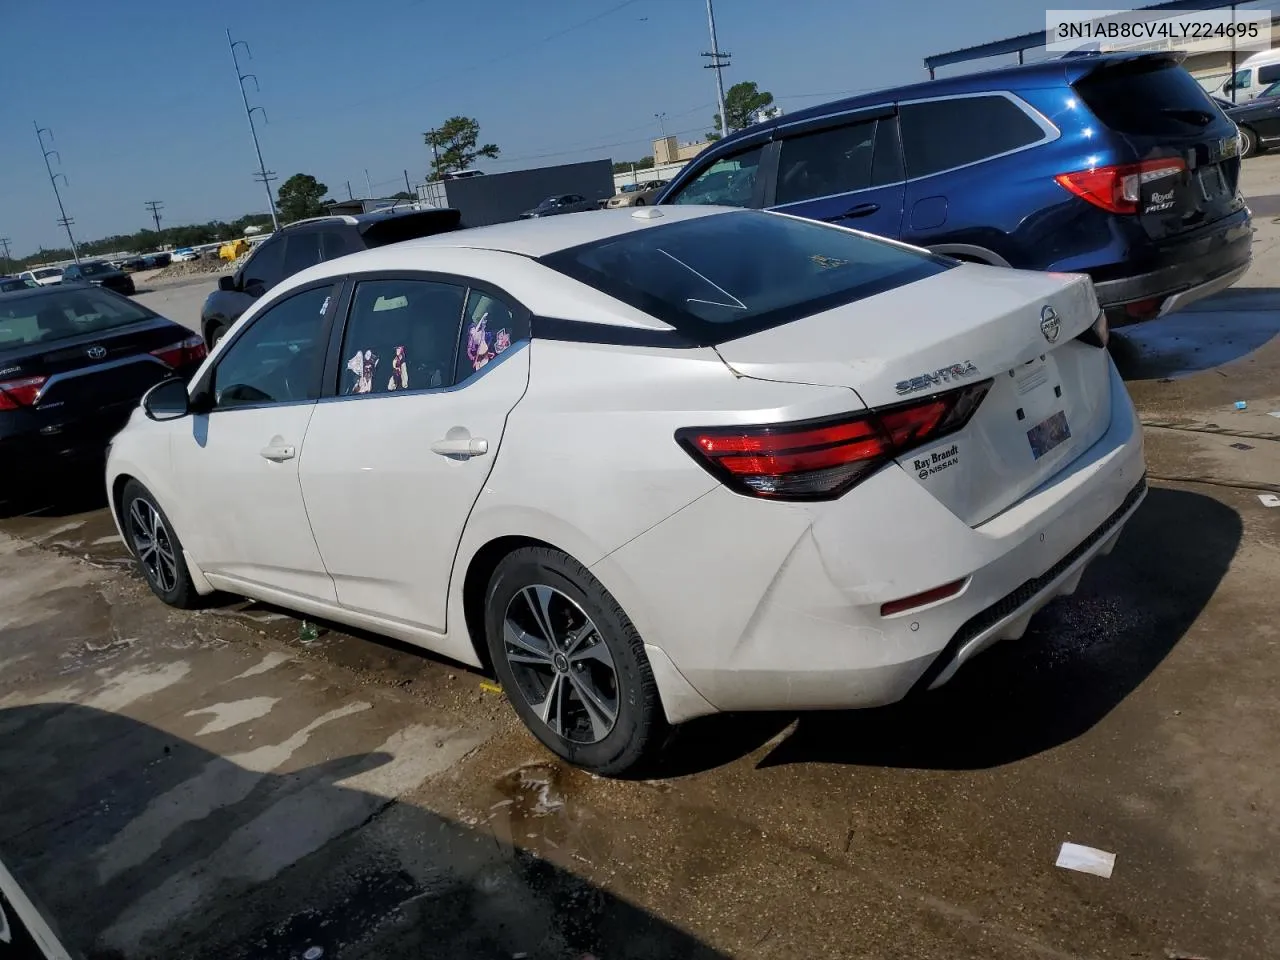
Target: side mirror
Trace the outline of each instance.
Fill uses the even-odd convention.
[[[187,383],[180,378],[170,378],[150,388],[143,397],[141,402],[145,415],[154,421],[162,422],[180,419],[188,414],[190,410]]]
[[[237,288],[234,276],[228,275],[221,275],[218,280],[218,289],[222,291],[231,292],[235,292]]]

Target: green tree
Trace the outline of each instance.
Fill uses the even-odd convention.
[[[759,91],[756,82],[744,81],[733,85],[725,94],[725,108],[728,120],[728,131],[742,129],[764,119],[772,118],[778,114],[778,109],[773,106],[774,98],[769,91]],[[706,135],[708,140],[718,140],[722,134],[720,113],[715,113],[713,121],[715,129]]]
[[[629,173],[634,166],[637,171],[654,167],[654,157],[651,155],[647,155],[635,161],[625,161],[613,163],[612,167],[615,174]]]
[[[321,202],[328,190],[326,185],[318,182],[313,175],[298,173],[285,180],[279,188],[277,201],[280,219],[286,223],[311,217],[322,216],[326,211]]]
[[[453,116],[439,127],[423,134],[425,144],[432,149],[433,156],[431,172],[433,178],[438,179],[445,173],[460,172],[467,169],[479,158],[497,158],[501,152],[496,144],[477,145],[480,129],[479,123],[475,119],[462,116]]]

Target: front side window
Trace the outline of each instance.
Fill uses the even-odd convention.
[[[900,107],[901,132],[907,177],[920,177],[998,156],[1042,140],[1046,136],[1039,124],[1013,102],[1004,96],[990,95],[905,104]]]
[[[541,262],[667,323],[699,343],[717,343],[820,312],[940,273],[953,262],[816,222],[771,213],[743,211],[701,217],[636,231],[544,256]]]
[[[240,289],[257,296],[269,290],[283,279],[284,239],[274,239],[263,242],[242,269]]]
[[[371,280],[360,282],[356,288],[343,341],[344,368],[339,392],[344,395],[381,394],[404,390],[420,390],[451,386],[466,289],[458,285],[421,280]]]
[[[528,332],[507,304],[493,296],[473,288],[469,293],[466,304],[462,342],[457,357],[456,382],[460,383],[477,373],[519,341],[527,338]]]
[[[319,240],[319,236],[315,231],[307,230],[287,236],[285,245],[284,276],[288,277],[320,262],[321,258]]]
[[[876,121],[871,120],[784,139],[780,146],[775,204],[781,205],[865,189],[872,185],[872,167]]]
[[[1251,87],[1252,83],[1251,71],[1248,69],[1243,69],[1235,73],[1229,84],[1228,89],[1245,89]]]
[[[110,265],[103,263],[91,263],[80,265],[79,272],[85,276],[93,276],[113,273],[114,269]]]
[[[324,286],[295,294],[267,308],[224,352],[213,374],[215,409],[227,409],[241,406],[301,401],[315,398],[316,373],[323,358],[324,316],[329,306],[332,287]]]
[[[63,280],[70,280],[79,279],[81,275],[81,268],[77,265],[71,265],[66,268],[63,273]]]
[[[45,343],[88,334],[99,334],[133,323],[153,319],[156,315],[135,302],[103,292],[97,287],[44,288],[50,292],[16,299],[0,304],[0,347]]]
[[[752,205],[763,146],[759,146],[735,155],[717,160],[682,187],[669,202],[676,204],[705,204],[747,207]]]

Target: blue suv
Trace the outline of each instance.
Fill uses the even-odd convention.
[[[658,204],[718,204],[765,208],[864,230],[965,260],[1030,269],[1084,273],[1091,276],[1110,322],[1117,325],[1158,316],[1235,283],[1249,267],[1252,229],[1250,214],[1237,188],[1240,166],[1238,130],[1185,70],[1178,54],[1098,54],[949,78],[842,100],[746,128],[713,145],[683,169],[659,199]]]

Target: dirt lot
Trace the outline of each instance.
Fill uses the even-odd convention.
[[[1263,958],[1280,954],[1280,628],[1276,624],[1280,513],[1259,498],[1280,488],[1280,362],[1280,157],[1246,164],[1258,229],[1254,269],[1237,288],[1184,314],[1127,330],[1114,351],[1145,420],[1152,491],[1114,553],[1091,569],[1077,594],[1049,606],[1022,640],[993,648],[922,705],[862,713],[713,718],[678,733],[660,778],[643,783],[602,781],[553,762],[474,673],[379,639],[332,629],[305,643],[293,617],[245,602],[185,615],[162,607],[132,572],[93,491],[0,524],[0,853],[43,903],[71,947],[103,957],[295,958],[318,946],[325,957],[806,958]],[[1109,880],[1055,868],[1059,845],[1068,839],[1117,854]]]

